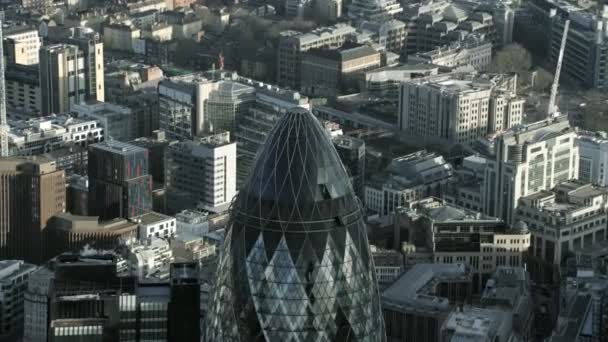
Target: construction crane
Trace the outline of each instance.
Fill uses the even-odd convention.
[[[570,21],[568,18],[565,22],[559,53],[556,68],[548,105],[547,113],[548,119],[559,115],[559,109],[556,103],[557,94],[559,85],[559,82],[562,64],[566,43]]]

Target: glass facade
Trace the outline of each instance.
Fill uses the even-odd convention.
[[[344,168],[329,138],[311,113],[303,109],[295,109],[290,113],[284,115],[270,133],[257,159],[252,172],[233,205],[230,226],[219,262],[217,282],[207,325],[206,339],[212,341],[386,341],[374,270],[361,209]]]

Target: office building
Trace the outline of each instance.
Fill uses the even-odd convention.
[[[2,210],[0,210],[0,251],[2,259],[11,258],[17,258],[33,262],[41,262],[44,254],[43,232],[47,225],[48,220],[54,215],[65,211],[66,204],[64,171],[57,169],[55,163],[41,157],[31,158],[7,158],[0,161],[0,193]]]
[[[441,76],[420,80],[416,80],[402,84],[399,97],[399,128],[408,134],[424,137],[442,139],[449,142],[465,144],[471,143],[480,137],[507,129],[520,124],[523,114],[524,100],[516,95],[515,89],[511,87],[512,82],[507,77],[506,81],[502,76],[493,79],[479,78],[474,75],[466,75],[459,76]]]
[[[374,263],[377,280],[380,286],[390,285],[401,276],[404,271],[404,256],[399,252],[392,250],[381,249],[374,246],[375,245],[370,245],[370,247]]]
[[[454,306],[466,304],[470,304],[472,299],[472,274],[465,264],[417,264],[412,268],[381,294],[382,309],[386,326],[387,340],[392,341],[405,341],[428,342],[442,341],[440,336],[442,328]]]
[[[58,116],[53,115],[45,117],[25,120],[11,121],[8,135],[9,151],[11,155],[20,155],[24,156],[35,155],[39,155],[59,149],[70,143],[74,143],[83,146],[103,140],[103,132],[95,120],[79,119],[64,115]]]
[[[471,66],[478,71],[485,71],[492,61],[492,42],[486,40],[481,37],[472,36],[468,40],[456,42],[444,47],[439,47],[433,50],[425,52],[421,52],[408,56],[407,61],[412,64],[424,63],[438,65],[448,67]]]
[[[201,313],[200,309],[201,289],[201,284],[199,268],[197,263],[193,262],[171,263],[170,272],[170,294],[171,300],[167,309],[168,319],[168,336],[167,341],[201,341]]]
[[[340,135],[332,138],[332,142],[339,156],[341,161],[344,165],[348,174],[355,193],[360,199],[364,199],[365,166],[365,142],[361,139],[354,137],[344,135]]]
[[[409,242],[417,246],[428,248],[433,254],[434,263],[466,263],[472,267],[474,292],[479,293],[493,272],[500,266],[522,267],[529,248],[531,244],[531,234],[523,223],[517,224],[510,228],[500,219],[483,215],[477,212],[452,205],[435,198],[427,198],[413,203],[401,214],[406,216],[405,225]]]
[[[312,1],[308,0],[285,0],[285,14],[287,17],[304,18],[306,12],[311,11],[313,5]]]
[[[89,212],[88,203],[89,187],[88,176],[86,176],[75,174],[66,177],[66,182],[67,186],[66,191],[66,212],[76,215],[87,216]],[[86,169],[84,169],[83,174],[86,174],[88,168],[88,164]],[[84,153],[88,155],[88,148]]]
[[[17,341],[21,339],[23,335],[24,317],[24,293],[27,288],[28,280],[29,275],[35,270],[35,266],[31,264],[23,262],[22,260],[2,260],[0,263],[0,313],[0,341]]]
[[[137,224],[127,220],[118,218],[106,221],[99,222],[99,217],[95,216],[84,216],[68,213],[59,213],[50,218],[47,229],[46,260],[50,259],[58,255],[68,252],[78,253],[86,247],[102,250],[112,250],[118,247],[122,243],[137,239]]]
[[[530,276],[525,268],[519,267],[499,266],[486,284],[486,286],[481,296],[481,305],[487,308],[499,308],[511,311],[512,315],[512,331],[515,336],[523,341],[529,341],[534,339],[534,306],[532,298],[532,284]]]
[[[230,141],[229,131],[191,141],[184,141],[169,146],[166,155],[165,166],[165,186],[167,194],[167,205],[170,213],[194,208],[200,203],[205,209],[218,212],[227,209],[236,193],[236,143]]]
[[[164,176],[165,174],[165,160],[168,147],[174,142],[167,140],[165,132],[156,130],[151,137],[141,137],[129,142],[130,144],[147,149],[149,154],[149,173],[152,177],[155,187],[159,187],[164,186],[165,180]]]
[[[41,95],[42,102],[41,111],[43,115],[67,113],[73,105],[85,100],[86,98],[86,74],[83,51],[79,50],[78,46],[65,44],[56,44],[42,47],[39,52],[39,58],[40,62],[39,66]]]
[[[106,49],[130,52],[134,52],[134,43],[136,39],[140,38],[140,34],[141,30],[135,26],[129,23],[112,23],[103,25],[103,45]]]
[[[95,101],[104,102],[105,98],[104,90],[105,86],[104,81],[104,45],[98,33],[89,28],[83,27],[77,27],[72,29],[72,36],[67,40],[69,44],[72,44],[78,47],[79,51],[82,51],[84,59],[85,87],[85,100],[90,101]]]
[[[346,45],[337,49],[319,48],[321,49],[311,49],[305,52],[302,56],[301,68],[302,72],[301,81],[301,91],[305,94],[313,96],[324,96],[331,97],[350,92],[355,92],[358,87],[357,73],[376,68],[381,66],[381,53],[370,46],[352,46]]]
[[[24,65],[8,63],[5,70],[6,104],[8,110],[12,113],[18,113],[23,115],[36,117],[40,116],[42,102],[38,65]]]
[[[441,330],[441,337],[443,341],[461,341],[465,340],[480,341],[508,341],[514,338],[514,333],[512,329],[512,323],[510,319],[510,314],[507,310],[493,309],[472,307],[468,307],[460,311],[452,312],[446,320]]]
[[[176,232],[176,218],[152,211],[145,214],[131,218],[131,221],[136,222],[138,226],[138,239],[143,240],[157,238],[170,238],[174,236]]]
[[[101,143],[89,145],[88,171],[89,181],[89,211],[91,215],[99,216],[101,220],[108,220],[120,217],[129,218],[144,214],[152,210],[152,180],[148,172],[148,163],[149,157],[147,150],[133,145],[112,140],[108,140]]]
[[[531,247],[533,256],[550,264],[559,265],[563,264],[570,251],[590,246],[607,239],[607,226],[608,190],[591,185],[577,182],[564,182],[556,185],[552,190],[543,190],[521,198],[515,212],[515,219],[525,222],[532,235]]]
[[[356,32],[355,28],[346,24],[337,24],[333,26],[320,28],[307,33],[292,31],[281,32],[279,39],[277,63],[277,83],[282,86],[292,89],[300,89],[301,81],[301,64],[303,51],[304,52],[314,48],[337,48],[343,45],[346,41],[348,37]]]
[[[63,146],[46,153],[42,154],[42,156],[55,162],[57,168],[65,171],[66,177],[73,175],[82,175],[86,174],[88,165],[88,148],[72,142],[73,143],[67,143]]]
[[[490,141],[490,154],[487,159],[488,163],[484,176],[482,194],[484,212],[489,215],[499,217],[510,223],[514,222],[515,209],[520,198],[545,190],[552,189],[557,183],[578,178],[578,169],[579,153],[575,142],[576,134],[570,126],[566,116],[555,118],[511,129],[499,135]]]
[[[149,281],[143,282],[131,276],[120,276],[117,272],[119,257],[114,254],[106,254],[90,251],[87,255],[63,254],[52,260],[47,266],[41,267],[32,273],[25,296],[25,342],[43,341],[64,341],[85,340],[97,341],[168,340],[169,330],[168,326],[187,320],[199,319],[194,310],[199,310],[199,302],[188,295],[187,279],[196,278],[195,271],[187,274],[175,274],[170,282]],[[179,315],[172,315],[169,308],[178,303],[184,312],[194,312],[194,317],[183,318]],[[172,304],[173,293],[178,302]],[[186,327],[185,331],[192,331],[193,327]]]
[[[4,49],[6,56],[6,60],[7,64],[31,65],[35,65],[39,63],[39,51],[42,45],[42,39],[39,35],[37,29],[29,26],[12,26],[4,29]]]
[[[342,8],[343,4],[343,0],[321,0],[316,2],[315,0],[313,9],[316,17],[319,18],[325,22],[334,23],[342,16],[343,10]]]
[[[111,103],[94,101],[94,102],[83,103],[75,104],[71,106],[70,112],[79,118],[94,119],[103,130],[105,138],[126,142],[135,138],[135,117],[130,108],[124,106]]]
[[[376,283],[376,279],[361,210],[336,152],[321,125],[308,110],[297,108],[285,114],[269,134],[247,184],[240,190],[231,212],[231,222],[219,261],[216,286],[207,324],[207,340],[233,340],[257,338],[267,342],[282,339],[335,340],[345,336],[364,341],[386,341]],[[266,184],[284,184],[267,188]]]
[[[241,115],[255,99],[254,88],[232,81],[215,81],[209,80],[197,74],[175,77],[161,81],[158,87],[159,105],[159,127],[172,139],[191,139],[204,133],[222,132],[226,130],[234,131],[236,117]]]
[[[3,99],[0,102],[0,157],[5,157],[9,156],[9,152],[8,143],[7,133],[9,129],[7,121],[6,101],[5,90],[5,75],[4,77],[5,69],[4,65],[3,40],[0,46],[0,50],[2,58],[0,61],[0,97]],[[2,28],[0,24],[0,41],[2,37]]]
[[[372,177],[372,179],[366,183],[365,188],[364,202],[367,209],[377,213],[381,216],[388,216],[395,212],[396,208],[429,196],[439,196],[451,181],[453,173],[453,167],[441,155],[423,150],[414,153],[393,159],[385,171]]]
[[[284,113],[294,107],[311,108],[308,98],[295,91],[274,87],[264,84],[258,83],[256,89],[256,99],[252,106],[250,106],[246,115],[242,115],[238,121],[234,137],[237,144],[237,188],[241,188],[245,183],[254,165],[255,157],[262,146],[268,133]],[[257,84],[251,80],[245,80],[246,84],[252,85]]]
[[[395,0],[353,0],[347,5],[348,13],[348,17],[357,22],[367,21],[376,22],[380,22],[387,21],[393,18],[394,16],[403,12],[403,8],[399,2]]]
[[[147,279],[165,280],[169,278],[170,274],[170,264],[175,260],[168,240],[157,238],[151,238],[153,239],[140,241],[140,243],[130,245],[127,258],[130,268],[129,273],[141,280]]]
[[[578,175],[578,180],[603,186],[608,186],[608,172],[604,172],[604,166],[608,164],[608,138],[603,132],[580,131],[579,129],[575,142],[579,152]]]

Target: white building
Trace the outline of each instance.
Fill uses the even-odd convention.
[[[515,220],[525,222],[532,235],[532,255],[550,264],[561,265],[569,251],[588,247],[596,243],[608,239],[607,229],[608,190],[591,185],[578,182],[565,182],[557,185],[552,191],[546,190],[521,198],[516,210]]]
[[[437,138],[456,143],[470,143],[481,137],[521,124],[524,100],[516,95],[512,80],[499,77],[492,79],[480,78],[473,74],[464,75],[438,76],[430,78],[408,82],[401,85],[399,97],[399,129],[409,134],[422,137]]]
[[[131,274],[140,278],[138,279],[153,278],[165,279],[169,277],[169,269],[170,265],[174,260],[173,254],[168,241],[160,238],[155,238],[149,240],[144,244],[135,245],[130,247],[128,259],[130,267]]]
[[[52,115],[46,117],[16,121],[9,121],[9,125],[10,129],[8,135],[10,153],[13,155],[36,155],[48,152],[60,147],[69,142],[75,142],[83,146],[89,143],[95,143],[103,140],[103,130],[95,120],[73,118],[66,115]]]
[[[4,29],[3,33],[4,45],[5,46],[4,51],[7,57],[7,63],[12,63],[26,65],[35,65],[39,63],[39,51],[42,44],[42,38],[38,36],[38,31],[36,28],[26,27],[14,27],[12,28]]]
[[[23,333],[24,319],[24,293],[28,283],[29,275],[35,270],[35,266],[20,260],[2,260],[0,263],[0,338],[4,340],[19,340]]]
[[[123,141],[129,141],[136,138],[134,131],[136,127],[133,123],[135,119],[130,108],[112,103],[104,102],[92,102],[75,104],[71,108],[71,112],[81,118],[88,118],[95,119],[104,130],[104,136],[109,139]]]
[[[586,131],[578,131],[575,143],[579,151],[579,164],[578,179],[587,182],[604,186],[608,186],[608,170],[604,170],[606,166],[608,169],[608,138],[605,133],[598,133]]]
[[[207,213],[195,210],[186,209],[175,214],[177,230],[177,234],[188,233],[197,236],[201,236],[204,234],[209,232],[209,214]]]
[[[150,212],[145,214],[131,218],[131,220],[138,224],[138,236],[139,240],[158,238],[169,238],[175,235],[177,227],[175,218],[170,216],[155,212]]]
[[[445,161],[443,157],[432,152],[423,150],[414,153],[393,159],[387,168],[385,173],[373,177],[371,181],[366,184],[364,192],[364,202],[367,209],[376,212],[381,216],[391,215],[399,207],[429,196],[439,196],[444,188],[451,179],[453,171],[452,165]]]
[[[218,246],[214,243],[206,238],[185,233],[183,234],[178,234],[175,238],[171,240],[171,245],[176,261],[195,261],[200,263],[205,261],[207,259],[214,257],[219,251]]]
[[[408,56],[407,60],[409,64],[425,63],[449,67],[454,67],[466,65],[472,66],[475,70],[480,71],[486,70],[492,59],[492,42],[479,37],[471,37],[463,42],[456,42],[447,46],[438,48],[427,52],[421,52],[411,56]]]
[[[400,2],[396,0],[353,0],[348,6],[348,17],[358,22],[367,21],[376,22],[380,22],[389,20],[396,15],[404,11]]]
[[[197,141],[185,141],[169,146],[166,156],[165,169],[165,183],[167,194],[167,204],[170,209],[181,208],[192,208],[199,203],[207,210],[215,212],[225,211],[236,194],[236,143],[230,141],[230,132],[223,133],[201,138]]]
[[[122,23],[104,24],[103,35],[103,39],[104,47],[110,50],[133,51],[133,41],[140,38],[141,30],[128,22]]]
[[[551,119],[511,129],[499,135],[491,143],[491,151],[485,173],[482,192],[484,212],[489,215],[499,217],[510,223],[514,222],[513,217],[520,198],[545,190],[551,189],[560,182],[578,178],[579,151],[576,142],[576,132],[570,127],[567,116],[562,116],[555,119]]]

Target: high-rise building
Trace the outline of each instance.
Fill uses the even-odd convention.
[[[8,63],[5,68],[6,106],[12,112],[35,117],[40,116],[41,112],[41,102],[42,104],[38,65],[24,65]]]
[[[399,102],[399,128],[407,133],[421,137],[438,138],[457,143],[470,143],[483,136],[504,130],[520,124],[523,116],[524,99],[517,96],[511,80],[499,78],[490,80],[473,77],[438,76],[433,78],[403,83],[401,87]]]
[[[6,158],[0,160],[0,212],[0,258],[18,258],[34,262],[41,262],[44,254],[43,232],[47,225],[48,220],[55,214],[63,212],[66,206],[64,171],[56,168],[55,162],[41,157],[31,158]]]
[[[41,110],[43,115],[53,114],[60,114],[68,112],[72,105],[85,100],[86,92],[84,53],[77,46],[65,44],[57,44],[41,47],[39,54],[40,63],[39,65],[42,105]]]
[[[39,63],[39,50],[42,45],[42,38],[40,37],[36,28],[27,26],[13,26],[6,29],[4,33],[4,44],[7,63],[25,65],[35,65]]]
[[[79,50],[83,52],[84,61],[85,85],[85,99],[104,102],[105,98],[104,89],[104,46],[98,33],[87,27],[78,27],[72,29],[72,35],[68,40],[69,44],[77,46]]]
[[[159,128],[166,132],[168,137],[174,139],[191,139],[204,133],[210,133],[226,131],[234,131],[236,117],[244,113],[255,100],[254,88],[237,82],[224,80],[216,81],[207,79],[197,74],[192,74],[168,79],[161,81],[158,87],[159,103]]]
[[[247,184],[240,190],[231,212],[231,222],[220,258],[215,291],[207,327],[207,340],[214,341],[257,340],[261,341],[294,340],[333,341],[343,338],[348,341],[386,341],[374,269],[361,209],[338,156],[322,126],[308,110],[295,108],[282,117],[268,136]]]
[[[608,170],[605,170],[605,166],[608,166],[608,138],[604,132],[578,131],[575,143],[578,148],[580,157],[579,162],[578,179],[585,182],[606,186],[608,185]]]
[[[236,143],[230,141],[230,136],[228,132],[197,139],[197,141],[184,141],[168,146],[165,163],[165,183],[168,211],[172,213],[190,208],[195,208],[198,203],[208,210],[215,211],[222,211],[226,209],[236,194]]]
[[[340,135],[331,139],[341,160],[344,165],[349,176],[356,195],[362,200],[364,199],[365,163],[365,142],[361,139],[344,135]]]
[[[99,216],[103,221],[119,217],[128,218],[144,214],[152,210],[152,180],[148,172],[148,153],[146,149],[117,141],[110,140],[89,146],[88,168],[89,184],[89,214]]]
[[[0,157],[6,157],[9,155],[8,144],[8,139],[7,135],[9,129],[7,121],[5,87],[5,78],[4,57],[2,57],[0,61]],[[4,56],[3,48],[2,31],[2,23],[0,20],[0,44],[0,56]]]
[[[0,341],[20,341],[23,334],[24,320],[24,293],[27,288],[29,274],[35,270],[35,266],[20,260],[1,260],[0,265]]]
[[[201,336],[200,302],[201,294],[199,270],[198,263],[194,262],[177,262],[171,264],[170,271],[170,279],[171,301],[168,306],[168,341],[199,341]]]

